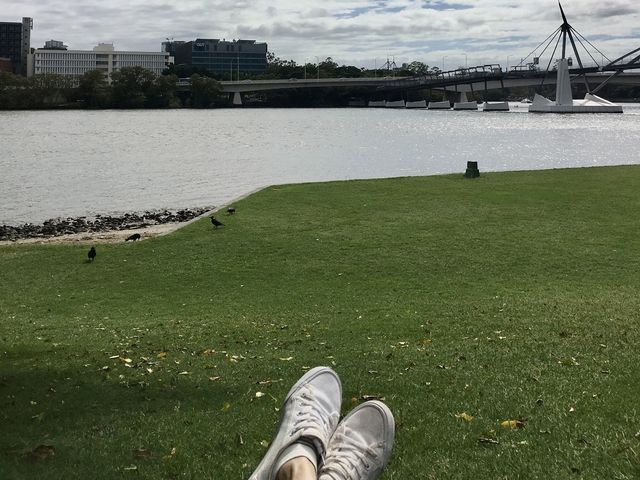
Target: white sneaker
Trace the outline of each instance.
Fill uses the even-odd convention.
[[[353,409],[340,423],[329,443],[325,461],[318,477],[319,480],[374,480],[381,474],[389,460],[393,444],[395,431],[395,425],[392,413],[386,405],[378,401],[370,401],[362,404]]]
[[[341,383],[336,373],[328,367],[317,367],[308,371],[291,389],[287,395],[284,402],[278,431],[262,461],[251,476],[249,480],[274,480],[277,473],[275,468],[281,453],[294,443],[300,441],[314,446],[319,458],[324,458],[328,443],[336,428],[339,420],[342,395]]]

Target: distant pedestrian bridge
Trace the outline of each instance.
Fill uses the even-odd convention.
[[[242,94],[265,91],[316,88],[365,88],[373,94],[391,92],[417,90],[434,90],[464,93],[470,93],[515,87],[539,86],[543,83],[548,85],[556,83],[555,71],[546,72],[535,69],[513,69],[506,71],[499,65],[484,65],[414,77],[392,77],[322,78],[225,81],[221,82],[222,91],[233,95],[234,104],[242,104]],[[622,73],[625,67],[607,70],[600,67],[594,67],[570,70],[573,78],[584,78],[595,86],[606,82],[612,84],[640,85],[640,70],[636,73]],[[187,91],[190,87],[189,79],[180,79],[178,86]],[[629,66],[640,69],[640,65]]]

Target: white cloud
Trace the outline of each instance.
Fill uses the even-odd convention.
[[[396,62],[418,60],[439,66],[446,55],[447,68],[463,64],[465,53],[469,63],[505,63],[508,56],[514,59],[523,57],[561,23],[556,0],[523,1],[510,0],[327,0],[320,2],[285,0],[211,0],[188,0],[172,3],[161,0],[115,0],[99,2],[95,0],[3,0],[3,11],[18,13],[14,20],[3,15],[3,20],[18,21],[21,16],[33,16],[32,46],[39,47],[48,39],[62,40],[72,48],[88,49],[100,41],[113,41],[119,49],[158,50],[165,37],[188,40],[198,37],[221,38],[249,38],[267,42],[270,50],[282,58],[299,61],[330,56],[342,63],[371,65],[377,57],[380,64],[387,55],[396,56]],[[564,7],[570,23],[605,52],[612,57],[640,46],[640,6],[636,0],[565,0]]]

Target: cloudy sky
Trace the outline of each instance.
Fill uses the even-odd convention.
[[[0,0],[1,21],[19,21],[22,16],[33,17],[32,47],[41,47],[47,39],[63,40],[72,49],[89,49],[99,42],[113,42],[117,49],[157,51],[166,37],[187,40],[197,38],[254,39],[268,43],[270,50],[283,59],[293,59],[301,63],[331,56],[336,62],[369,67],[394,57],[397,64],[417,60],[435,66],[448,68],[487,63],[516,64],[561,24],[556,0],[326,0],[322,1],[292,0],[181,0],[168,3],[162,0]],[[640,0],[564,0],[563,5],[572,25],[610,58],[640,47]]]

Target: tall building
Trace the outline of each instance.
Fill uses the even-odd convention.
[[[254,40],[236,40],[230,41],[215,39],[195,39],[197,40],[182,43],[175,46],[175,65],[185,64],[204,69],[221,76],[230,75],[235,75],[239,72],[251,74],[260,74],[265,72],[267,67],[267,43],[258,43]]]
[[[33,55],[33,74],[38,75],[47,73],[78,77],[91,70],[102,70],[110,81],[110,74],[124,67],[140,66],[159,75],[173,62],[173,58],[166,52],[117,51],[112,44],[101,43],[92,50],[65,50],[62,42],[52,41],[46,43],[45,48],[36,49]]]
[[[0,58],[5,59],[4,65],[6,69],[6,58],[10,61],[12,73],[27,75],[27,61],[30,50],[30,41],[31,31],[33,27],[33,20],[29,17],[23,17],[21,22],[0,22]]]

